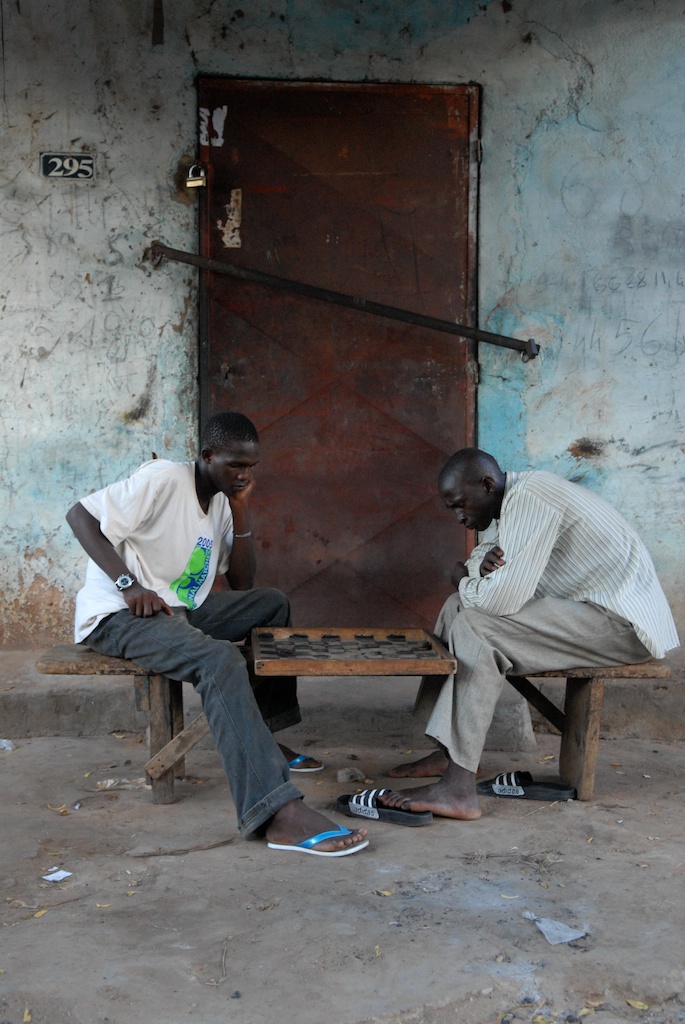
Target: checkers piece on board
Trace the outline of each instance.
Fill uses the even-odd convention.
[[[366,675],[448,675],[456,670],[456,660],[443,645],[425,630],[416,628],[397,629],[343,628],[306,629],[281,627],[277,628],[256,628],[251,632],[256,675],[313,675],[317,676]]]

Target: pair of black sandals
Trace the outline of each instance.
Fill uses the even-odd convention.
[[[535,782],[529,772],[521,771],[500,773],[495,778],[477,783],[477,794],[491,796],[553,802],[572,800],[576,798],[576,790],[564,783],[546,782]],[[356,794],[343,794],[336,800],[336,810],[349,816],[383,821],[406,826],[418,826],[431,823],[433,817],[432,811],[412,811],[391,807],[386,807],[377,801],[379,797],[392,792],[388,789],[369,789]]]

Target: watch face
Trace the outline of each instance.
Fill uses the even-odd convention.
[[[126,589],[133,585],[134,581],[133,577],[126,574],[122,574],[115,582],[115,584],[119,590]]]

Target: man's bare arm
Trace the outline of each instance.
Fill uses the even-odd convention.
[[[256,568],[256,560],[249,514],[249,498],[254,488],[255,482],[252,478],[243,489],[229,498],[233,519],[234,539],[227,576],[231,588],[235,590],[248,590],[253,587]]]
[[[88,555],[113,582],[123,574],[129,574],[129,569],[120,557],[111,543],[103,534],[98,520],[78,501],[68,512],[66,518],[68,523],[77,539]],[[123,597],[131,612],[139,617],[150,617],[162,611],[169,615],[173,614],[172,610],[156,592],[145,588],[136,580],[132,586],[121,592]]]

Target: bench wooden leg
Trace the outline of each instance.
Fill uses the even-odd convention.
[[[555,727],[563,735],[565,718],[564,713],[555,705],[532,683],[525,677],[507,675],[509,682],[528,702],[533,707]]]
[[[172,737],[174,738],[181,734],[184,730],[183,687],[183,682],[169,680],[169,684],[172,725]],[[185,777],[185,758],[180,756],[174,765],[174,774],[176,778],[181,778]]]
[[[145,771],[154,780],[160,778],[176,765],[184,763],[184,755],[210,732],[205,714],[201,714],[180,733],[179,733],[156,754],[151,758],[145,766]],[[178,770],[175,774],[178,778]]]
[[[413,714],[418,717],[428,721],[443,687],[449,676],[443,675],[439,676],[422,676],[413,709]]]
[[[164,675],[149,675],[150,708],[149,729],[149,751],[151,756],[155,755],[173,739],[173,729],[175,709],[177,705],[178,695],[172,700],[172,684]],[[172,766],[157,778],[152,778],[152,802],[156,804],[167,804],[175,802],[174,783],[174,768]]]
[[[589,678],[567,678],[563,726],[560,751],[560,776],[563,782],[575,787],[579,801],[588,801],[592,799],[599,738],[604,687],[604,677]]]

